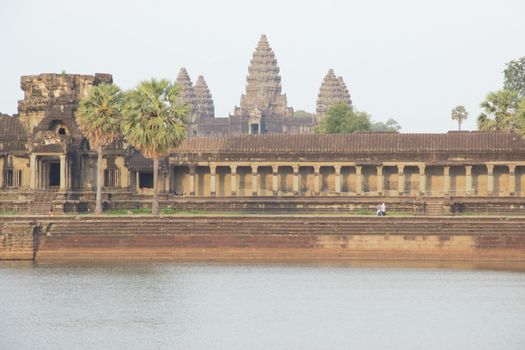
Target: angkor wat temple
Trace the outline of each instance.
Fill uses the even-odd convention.
[[[328,71],[321,85],[319,92],[315,117],[295,117],[293,108],[288,106],[286,94],[282,94],[280,71],[273,51],[269,45],[266,36],[262,35],[256,48],[249,66],[245,94],[241,96],[239,107],[235,106],[232,114],[227,118],[215,118],[213,101],[212,96],[203,77],[199,76],[194,87],[185,68],[181,68],[177,78],[177,82],[181,88],[181,99],[191,107],[191,123],[189,127],[189,136],[232,136],[244,134],[296,134],[311,133],[314,127],[322,118],[328,108],[336,104],[345,103],[351,106],[350,94],[342,77],[337,77],[332,69]]]
[[[182,68],[177,80],[181,88],[181,100],[190,104],[192,117],[189,126],[191,136],[161,161],[160,178],[161,205],[165,207],[213,210],[355,210],[374,207],[377,201],[386,201],[391,209],[422,213],[439,213],[472,209],[489,213],[510,212],[525,212],[525,142],[517,134],[498,132],[451,132],[443,134],[365,133],[330,135],[311,134],[312,127],[321,119],[329,106],[341,102],[351,105],[350,95],[342,79],[330,70],[323,80],[318,97],[316,115],[311,118],[295,118],[281,89],[279,70],[273,53],[263,35],[250,63],[245,94],[229,118],[215,118],[211,94],[202,76],[193,87],[186,71]],[[42,74],[20,78],[24,97],[18,104],[18,115],[0,115],[0,210],[27,211],[31,213],[47,213],[51,202],[55,211],[86,211],[93,207],[96,181],[96,155],[78,129],[75,118],[78,103],[92,85],[112,82],[112,75]],[[108,147],[104,159],[104,201],[107,208],[147,207],[151,201],[152,177],[152,162],[122,141]]]

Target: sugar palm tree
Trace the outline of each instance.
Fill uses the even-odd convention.
[[[461,130],[461,126],[462,122],[468,118],[468,113],[465,108],[464,106],[459,105],[452,109],[451,115],[452,119],[457,121],[458,123],[458,130]]]
[[[98,155],[97,162],[97,180],[96,201],[95,214],[102,214],[102,198],[101,194],[103,174],[102,162],[104,146],[109,145],[114,142],[120,132],[120,112],[122,96],[120,89],[116,85],[110,84],[101,84],[91,88],[87,96],[80,101],[76,118],[77,123],[82,133],[88,140],[91,148],[96,150]]]
[[[179,89],[166,79],[160,80],[151,79],[140,83],[136,88],[129,91],[125,94],[125,101],[123,107],[123,117],[122,130],[125,138],[131,145],[141,151],[144,156],[153,160],[154,181],[153,189],[152,215],[159,215],[158,192],[158,178],[159,158],[165,156],[171,148],[180,144],[186,136],[186,127],[185,122],[189,113],[188,106],[178,103]]]
[[[484,101],[480,105],[483,109],[483,111],[478,118],[478,126],[480,130],[516,131],[520,128],[521,121],[517,114],[518,97],[516,92],[509,90],[502,90],[489,93]]]

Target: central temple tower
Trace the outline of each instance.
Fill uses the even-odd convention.
[[[281,94],[281,78],[279,74],[279,68],[274,53],[269,44],[265,35],[262,35],[256,48],[249,66],[246,87],[246,94],[241,96],[240,107],[236,106],[232,115],[230,115],[230,131],[232,135],[239,134],[282,133],[285,120],[293,117],[293,109],[287,106],[287,99],[285,94]]]

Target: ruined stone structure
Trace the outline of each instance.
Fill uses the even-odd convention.
[[[371,205],[378,200],[389,200],[390,205],[404,211],[428,212],[433,205],[438,211],[447,205],[468,205],[481,210],[525,210],[525,142],[517,134],[498,132],[451,132],[444,134],[361,133],[344,135],[287,134],[283,133],[213,137],[191,137],[161,161],[160,189],[164,206],[177,207],[182,199],[208,207],[237,208],[326,208],[352,210],[361,205]],[[113,81],[110,74],[85,75],[43,74],[20,78],[25,98],[19,102],[19,114],[12,116],[0,115],[0,209],[21,211],[29,205],[30,211],[47,212],[51,201],[58,210],[87,210],[93,203],[96,180],[96,155],[78,129],[75,116],[79,100],[92,85]],[[106,206],[121,207],[141,205],[149,200],[153,184],[152,162],[120,140],[108,147],[103,163]],[[203,79],[199,78],[194,89],[185,71],[181,71],[180,80],[186,91],[182,96],[195,104],[193,114],[196,119],[213,125],[213,102]],[[261,113],[259,132],[272,125],[271,111],[278,109],[264,104],[251,95],[252,87],[259,86],[250,78],[249,88],[241,103],[253,121],[249,106],[256,106]],[[286,114],[285,98],[278,86],[268,92]],[[271,57],[266,41],[262,40],[261,46],[266,58]],[[243,110],[240,106],[237,110],[241,119]],[[272,81],[278,85],[273,69]],[[340,81],[329,76],[329,81]]]
[[[316,109],[316,123],[319,123],[325,115],[326,111],[331,107],[338,104],[345,104],[351,108],[352,103],[348,89],[342,77],[337,77],[332,69],[330,69],[324,78],[319,91]]]

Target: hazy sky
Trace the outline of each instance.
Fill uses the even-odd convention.
[[[214,99],[217,117],[226,117],[238,103],[244,90],[248,65],[260,35],[266,33],[280,65],[283,92],[287,94],[289,106],[313,112],[320,84],[329,67],[345,79],[356,107],[372,114],[374,120],[396,119],[406,132],[442,132],[458,127],[450,118],[450,111],[455,105],[464,104],[471,115],[464,128],[473,130],[481,101],[488,92],[501,88],[505,63],[525,55],[525,0],[447,0],[435,1],[413,0],[344,1],[222,0],[144,1],[74,0],[0,0],[0,113],[16,113],[17,102],[23,95],[19,85],[19,76],[47,72],[92,74],[96,72],[112,73],[116,84],[124,88],[131,88],[141,80],[153,77],[175,79],[180,67],[186,67],[194,83],[199,74],[204,75]]]

